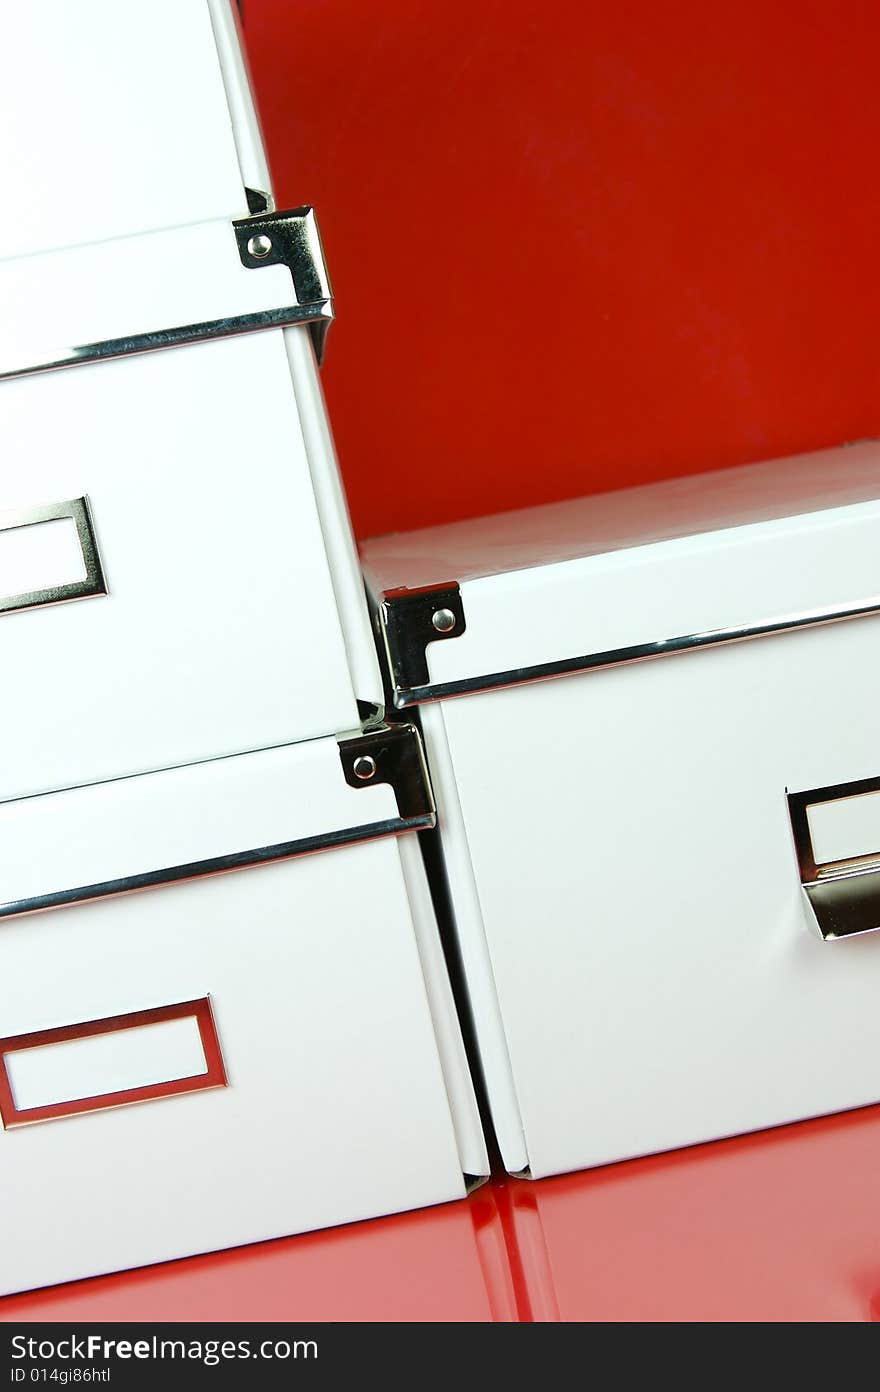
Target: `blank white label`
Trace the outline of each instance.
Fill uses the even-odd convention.
[[[15,1105],[20,1111],[114,1093],[205,1074],[208,1069],[197,1021],[193,1015],[188,1017],[15,1051],[6,1055],[6,1066]]]
[[[71,518],[61,518],[0,530],[0,598],[9,598],[85,580],[87,571],[75,523]]]
[[[815,863],[819,865],[841,860],[880,854],[880,793],[873,792],[809,806],[807,812]]]

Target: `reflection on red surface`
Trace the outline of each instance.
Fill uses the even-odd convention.
[[[0,1300],[0,1321],[300,1321],[831,1321],[860,1322],[880,1319],[880,1106],[860,1111],[537,1183],[500,1178],[459,1203]]]
[[[554,1279],[539,1211],[539,1184],[500,1178],[494,1182],[496,1202],[505,1234],[519,1321],[524,1322],[552,1322],[560,1319]]]
[[[244,1321],[508,1321],[516,1319],[516,1307],[506,1257],[504,1238],[492,1191],[487,1188],[458,1203],[81,1282],[0,1300],[0,1321]]]
[[[875,1108],[529,1185],[512,1181],[511,1206],[531,1298],[567,1321],[871,1321],[880,1317],[880,1108]]]
[[[368,535],[806,450],[880,433],[880,363],[875,344],[880,302],[876,255],[880,184],[875,176],[880,110],[875,94],[880,8],[867,0],[805,6],[797,0],[679,0],[675,5],[581,0],[480,0],[480,4],[389,0],[245,0],[245,32],[280,202],[317,205],[338,303],[324,379],[357,531]]]

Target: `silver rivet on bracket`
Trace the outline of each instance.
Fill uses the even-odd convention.
[[[373,757],[369,755],[362,755],[355,759],[353,766],[353,770],[356,777],[363,781],[367,781],[375,775],[377,766]]]
[[[270,238],[264,234],[257,234],[249,239],[247,246],[248,251],[254,258],[263,259],[269,255],[272,249],[272,242]]]
[[[449,608],[440,608],[433,613],[432,618],[432,624],[435,630],[440,633],[449,633],[454,629],[456,622],[456,616]]]

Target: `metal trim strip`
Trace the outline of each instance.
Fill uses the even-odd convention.
[[[880,614],[880,595],[863,604],[847,609],[831,606],[801,614],[780,616],[761,624],[736,626],[687,635],[515,669],[496,672],[474,677],[410,688],[394,687],[394,704],[397,709],[404,709],[424,702],[518,685],[575,673],[606,669],[611,667],[656,659],[793,631]]]
[[[393,818],[277,844],[88,885],[75,887],[0,904],[0,920],[30,914],[169,885],[294,858],[303,855],[385,837],[433,827],[437,819],[432,813],[407,819]]]
[[[0,371],[0,381],[88,363],[100,362],[126,356],[245,334],[261,330],[303,324],[310,325],[326,323],[332,316],[332,303],[327,299],[314,304],[290,306],[190,325],[179,326],[116,339],[76,346],[57,348],[38,360],[30,360]]]

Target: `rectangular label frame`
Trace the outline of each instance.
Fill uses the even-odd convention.
[[[187,1093],[229,1086],[214,1019],[210,995],[198,999],[65,1026],[0,1038],[0,1118],[4,1130],[85,1113],[105,1110]],[[137,1087],[29,1108],[19,1108],[15,1101],[6,1060],[7,1055],[20,1051],[190,1017],[196,1018],[207,1067],[205,1073]]]
[[[94,531],[88,499],[84,496],[76,499],[26,508],[0,514],[0,533],[53,521],[70,520],[75,524],[86,573],[85,578],[67,583],[0,597],[0,615],[107,594],[107,589]]]

